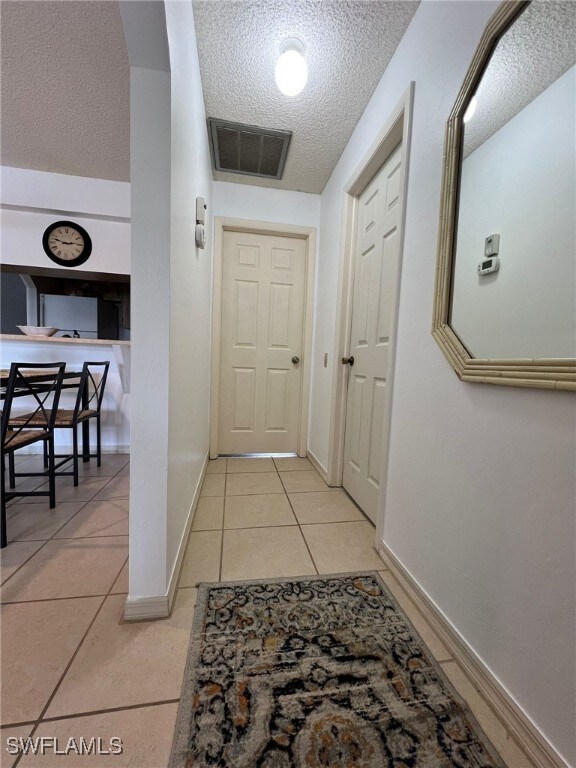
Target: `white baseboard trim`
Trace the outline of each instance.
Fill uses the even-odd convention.
[[[129,622],[166,618],[170,615],[170,610],[168,594],[146,597],[127,598],[125,603],[124,612],[124,619]]]
[[[167,593],[163,595],[135,598],[128,597],[125,603],[124,618],[128,621],[137,621],[166,618],[170,615],[175,597],[181,569],[191,528],[208,464],[209,456],[207,452],[193,498],[179,546],[177,555],[169,582]]]
[[[381,558],[422,613],[469,678],[474,686],[483,696],[507,729],[510,734],[538,768],[571,768],[564,760],[470,646],[466,642],[424,591],[401,562],[382,541],[377,549]]]
[[[307,453],[307,457],[312,464],[316,470],[321,476],[324,481],[328,484],[328,474],[326,469],[312,452],[308,450]]]

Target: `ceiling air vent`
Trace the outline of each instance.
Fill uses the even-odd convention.
[[[271,130],[217,119],[209,118],[208,123],[214,166],[215,170],[225,172],[275,179],[282,179],[289,145],[292,133],[288,131]]]

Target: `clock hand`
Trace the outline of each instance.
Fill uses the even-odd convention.
[[[75,245],[77,244],[69,241],[64,241],[60,239],[56,238],[54,238],[55,241],[65,245]]]

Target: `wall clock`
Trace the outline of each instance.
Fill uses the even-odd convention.
[[[61,266],[74,267],[85,263],[92,253],[92,241],[86,230],[79,225],[69,221],[59,221],[50,225],[45,231],[43,237],[43,247],[45,252],[51,260]]]

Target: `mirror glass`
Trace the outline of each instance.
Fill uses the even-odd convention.
[[[464,118],[452,288],[450,325],[473,357],[495,359],[540,358],[576,358],[576,8],[572,2],[532,1],[501,37],[468,104]]]

